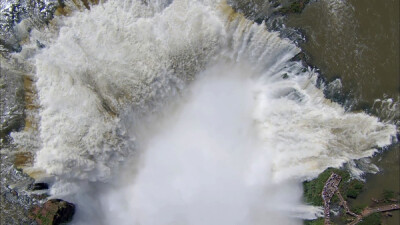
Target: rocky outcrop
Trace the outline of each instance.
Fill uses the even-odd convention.
[[[30,185],[29,185],[28,189],[33,191],[42,190],[47,190],[49,188],[47,183],[43,183],[41,182],[39,183],[34,183]]]
[[[30,214],[30,218],[35,220],[39,225],[56,225],[67,222],[71,221],[75,212],[75,205],[60,199],[51,199],[46,202],[42,207],[36,206],[32,209]]]
[[[0,118],[0,139],[4,139],[9,133],[13,131],[17,131],[22,129],[24,125],[24,106],[25,108],[24,99],[24,84],[23,75],[21,72],[7,68],[7,61],[0,56]]]

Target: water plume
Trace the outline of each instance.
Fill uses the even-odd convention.
[[[287,179],[278,183],[272,176],[273,150],[264,147],[256,132],[253,114],[255,101],[253,92],[256,85],[250,78],[251,68],[245,65],[227,66],[218,65],[201,73],[184,97],[179,100],[180,104],[173,107],[159,119],[147,124],[137,132],[139,151],[133,162],[119,176],[120,181],[114,181],[122,186],[102,192],[99,202],[104,216],[103,223],[108,224],[208,224],[212,225],[223,224],[263,224],[267,221],[271,224],[281,223],[286,224],[301,224],[301,218],[314,218],[319,209],[302,205],[301,201],[302,189],[298,180]]]
[[[39,144],[34,166],[55,179],[50,194],[78,203],[78,211],[74,224],[226,224],[301,224],[302,218],[314,218],[320,211],[316,208],[301,203],[301,181],[313,178],[328,167],[338,167],[353,160],[371,156],[377,149],[395,142],[396,128],[364,113],[348,113],[339,105],[324,98],[323,92],[316,87],[317,72],[290,60],[301,50],[289,40],[280,38],[279,33],[266,31],[264,24],[255,24],[234,11],[225,2],[177,0],[172,2],[153,1],[109,1],[56,21],[57,27],[42,33],[32,33],[32,40],[38,39],[47,47],[34,54],[28,45],[18,55],[32,64],[40,106]]]

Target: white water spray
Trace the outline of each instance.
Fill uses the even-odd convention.
[[[271,164],[272,152],[265,148],[257,137],[252,117],[254,106],[253,90],[254,85],[250,79],[242,76],[250,71],[243,68],[223,66],[207,70],[201,74],[202,78],[195,82],[188,95],[181,100],[182,104],[175,112],[158,121],[140,135],[140,147],[143,151],[136,169],[138,175],[132,176],[132,171],[127,170],[120,176],[131,181],[116,190],[112,190],[101,197],[102,209],[106,211],[106,224],[208,224],[212,225],[223,224],[265,224],[266,220],[273,224],[300,224],[300,216],[314,218],[313,209],[301,206],[301,186],[293,180],[277,183],[272,178]]]
[[[361,113],[346,113],[342,107],[324,98],[322,91],[315,87],[316,75],[314,71],[302,68],[300,63],[288,61],[301,50],[288,40],[279,38],[279,34],[266,31],[264,26],[255,24],[234,12],[226,4],[203,1],[176,0],[169,4],[145,4],[140,1],[109,2],[93,7],[90,11],[78,12],[62,21],[56,38],[40,40],[48,46],[34,58],[35,73],[40,105],[40,141],[42,145],[36,156],[35,168],[40,168],[56,178],[51,194],[69,198],[78,204],[76,224],[277,224],[301,224],[301,218],[313,218],[319,210],[301,204],[301,181],[314,177],[328,167],[337,167],[352,160],[370,156],[380,147],[389,145],[396,133],[395,126],[379,122],[377,118]],[[115,182],[104,185],[98,181]],[[117,169],[123,164],[124,171]],[[28,53],[26,48],[21,55]]]

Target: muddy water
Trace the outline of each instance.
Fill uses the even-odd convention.
[[[307,42],[301,47],[311,55],[312,63],[321,69],[326,77],[332,79],[339,76],[342,80],[345,88],[353,91],[357,99],[371,103],[377,98],[381,98],[385,95],[397,99],[399,94],[399,0],[371,0],[367,1],[351,0],[321,0],[308,5],[302,14],[289,16],[288,25],[301,28],[306,33]]]
[[[355,206],[363,206],[372,204],[371,198],[378,199],[382,198],[382,193],[387,190],[395,191],[395,197],[399,198],[400,175],[399,160],[399,154],[400,156],[399,147],[398,143],[392,150],[383,152],[383,153],[376,156],[372,161],[381,168],[381,172],[377,175],[367,175],[367,182],[365,186],[366,191],[361,194],[356,200],[349,202]],[[394,212],[390,212],[393,214],[393,217],[386,217],[383,219],[384,224],[392,225],[396,225],[400,224],[400,214],[399,210]]]
[[[311,63],[320,69],[328,81],[341,78],[344,90],[350,93],[357,102],[358,107],[366,106],[370,107],[376,99],[387,99],[392,98],[395,102],[399,102],[399,10],[399,0],[370,0],[366,1],[354,0],[323,0],[313,2],[306,7],[302,14],[289,15],[287,24],[292,27],[300,28],[305,34],[307,41],[300,46],[309,54]],[[371,198],[379,198],[384,190],[392,190],[398,193],[400,189],[399,160],[399,143],[373,159],[381,169],[381,173],[367,176],[366,190],[353,204],[358,205],[371,204]],[[396,225],[400,223],[399,211],[393,213],[393,217],[385,220],[385,224]],[[393,108],[395,122],[399,120],[398,106]],[[381,112],[376,112],[384,121],[388,116]]]

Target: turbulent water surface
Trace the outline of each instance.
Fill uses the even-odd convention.
[[[13,58],[23,66],[33,81],[37,98],[32,102],[38,106],[30,109],[32,124],[37,123],[38,129],[28,129],[11,134],[15,142],[35,154],[35,161],[31,167],[26,169],[38,179],[52,183],[51,191],[52,197],[62,197],[77,204],[79,208],[72,224],[301,224],[303,219],[311,219],[321,215],[321,209],[305,205],[302,201],[302,181],[313,178],[328,167],[337,167],[357,159],[372,156],[378,149],[396,141],[396,126],[364,113],[349,113],[342,106],[325,98],[322,90],[316,87],[318,75],[313,69],[304,67],[302,63],[290,60],[301,51],[292,41],[281,37],[279,33],[267,31],[264,24],[257,24],[234,12],[225,1],[201,1],[176,0],[172,1],[108,1],[92,7],[88,10],[74,11],[67,17],[56,17],[46,29],[30,31],[30,39]],[[352,170],[356,176],[362,171],[354,165]]]

